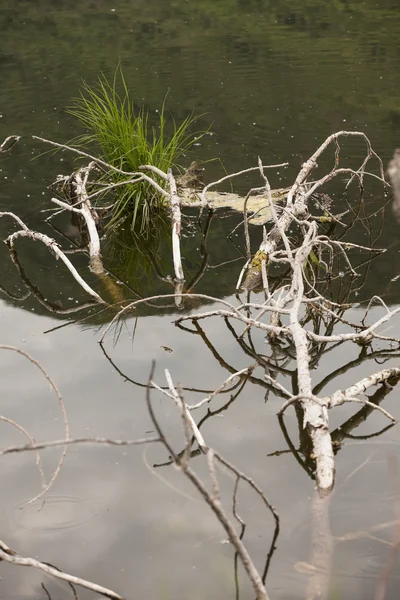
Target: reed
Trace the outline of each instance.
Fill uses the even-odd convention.
[[[88,132],[79,136],[73,142],[85,147],[96,145],[103,159],[110,164],[125,171],[135,172],[140,165],[147,164],[153,165],[166,172],[173,167],[179,169],[178,161],[203,134],[189,132],[198,117],[191,115],[178,124],[171,118],[171,123],[167,122],[164,102],[159,113],[157,125],[150,125],[148,111],[144,108],[136,108],[130,96],[122,69],[118,68],[111,82],[102,74],[95,86],[83,83],[79,97],[75,98],[68,112],[79,120]],[[132,228],[142,234],[148,231],[153,211],[162,209],[165,205],[165,199],[146,181],[119,187],[107,227],[115,230],[129,219]],[[111,176],[115,183],[121,181],[125,176],[113,172]],[[164,188],[165,180],[154,176],[157,182]],[[117,91],[118,86],[123,92]]]

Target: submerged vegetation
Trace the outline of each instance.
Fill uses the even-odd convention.
[[[141,165],[151,165],[166,173],[171,167],[179,168],[179,161],[202,134],[189,132],[198,117],[189,114],[179,125],[171,118],[171,125],[166,121],[165,100],[159,112],[157,126],[151,125],[148,111],[144,107],[136,108],[130,94],[121,68],[118,68],[111,83],[103,74],[94,86],[84,83],[79,97],[75,98],[68,112],[79,120],[88,131],[74,140],[80,147],[97,146],[103,160],[115,167],[126,172],[136,172]],[[151,215],[154,208],[158,209],[164,205],[164,197],[149,183],[143,180],[138,183],[117,188],[115,201],[111,210],[111,217],[107,227],[115,230],[128,219],[132,229],[138,230],[142,234],[147,231],[151,222]],[[125,181],[127,177],[114,171],[111,175],[114,183]],[[166,182],[156,174],[153,179],[161,186]],[[117,90],[121,83],[122,93]]]

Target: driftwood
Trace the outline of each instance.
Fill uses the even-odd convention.
[[[246,197],[230,192],[223,192],[209,191],[207,194],[207,204],[210,208],[217,209],[222,209],[227,208],[243,214]],[[253,225],[263,225],[270,222],[272,217],[270,208],[269,208],[267,194],[256,194],[247,200],[247,210],[251,213],[248,220]],[[193,189],[185,188],[180,192],[183,207],[195,207],[203,204],[199,200],[199,192]],[[287,196],[290,188],[282,188],[273,191],[273,198],[274,202],[283,202]]]

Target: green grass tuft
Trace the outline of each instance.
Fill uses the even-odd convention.
[[[178,161],[203,134],[190,134],[189,130],[198,117],[188,116],[179,126],[172,119],[172,130],[169,136],[166,132],[165,101],[162,106],[157,127],[149,126],[149,113],[143,108],[137,110],[131,100],[122,69],[118,68],[111,83],[103,74],[99,79],[97,85],[93,86],[84,83],[79,97],[73,100],[72,107],[67,111],[79,120],[88,131],[74,140],[75,143],[86,147],[95,144],[99,147],[102,159],[115,167],[128,172],[136,171],[140,165],[150,164],[166,172],[172,167],[179,168]],[[107,227],[115,230],[129,218],[132,228],[142,234],[150,227],[152,210],[156,209],[160,210],[165,204],[165,199],[147,181],[119,187]],[[112,179],[115,184],[127,178],[120,174],[112,173]],[[152,175],[161,186],[165,188],[165,181]],[[122,94],[116,90],[120,79]]]

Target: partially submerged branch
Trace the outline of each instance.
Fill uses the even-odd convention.
[[[104,304],[104,300],[85,282],[71,262],[57,244],[54,239],[50,238],[46,235],[38,232],[24,229],[11,234],[6,241],[10,248],[14,248],[14,246],[16,239],[24,237],[32,240],[41,242],[49,248],[52,253],[64,263],[74,278],[84,290],[98,302]]]
[[[124,600],[122,596],[111,590],[92,582],[80,578],[66,573],[48,564],[31,557],[24,557],[18,554],[8,546],[4,542],[0,540],[0,559],[17,566],[32,567],[41,571],[57,579],[68,582],[73,585],[77,585],[102,595],[113,600]]]
[[[181,234],[181,219],[180,198],[178,194],[176,182],[171,169],[169,169],[168,178],[170,189],[171,218],[172,220],[172,237],[173,257],[175,276],[177,282],[182,282],[184,279],[184,275],[182,265],[180,244]]]
[[[76,197],[76,202],[72,205],[63,202],[53,197],[51,201],[65,209],[81,216],[85,223],[87,228],[89,239],[89,249],[90,265],[93,271],[100,274],[104,269],[101,258],[101,252],[99,235],[97,229],[97,223],[100,219],[92,206],[90,200],[87,190],[88,178],[90,174],[94,169],[96,165],[93,160],[87,167],[83,167],[79,169],[68,178],[68,184],[74,188],[74,201]]]

